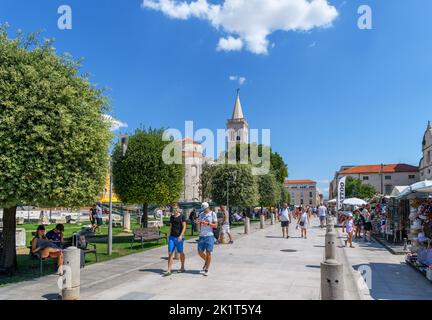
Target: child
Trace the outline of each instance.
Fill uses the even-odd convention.
[[[346,247],[349,242],[351,248],[355,248],[354,247],[352,243],[353,233],[354,226],[354,222],[352,213],[349,213],[346,221],[345,224],[347,235],[347,240],[345,240],[345,245]]]

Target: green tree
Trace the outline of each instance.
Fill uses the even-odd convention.
[[[280,200],[279,204],[282,205],[285,203],[290,204],[291,200],[291,196],[287,187],[283,184],[279,184],[280,192]]]
[[[268,151],[270,155],[270,170],[274,175],[278,182],[283,183],[288,176],[288,168],[283,159],[281,155],[273,151],[271,147],[260,144],[252,143],[254,144],[237,144],[231,147],[230,152],[234,152],[233,148],[235,148],[235,155],[237,163],[240,163],[241,160],[247,158],[250,164],[251,156],[251,148],[257,148],[257,153],[259,157],[262,157],[264,150]],[[229,152],[224,152],[225,159],[228,159]]]
[[[202,167],[202,171],[200,177],[199,190],[201,198],[202,203],[203,202],[210,199],[210,190],[209,190],[212,177],[212,175],[216,167],[215,165],[211,165],[207,163],[204,163]]]
[[[111,138],[108,122],[102,117],[108,107],[107,100],[102,91],[91,84],[88,77],[79,74],[80,63],[67,54],[58,55],[52,47],[52,41],[39,42],[37,34],[25,35],[19,34],[13,39],[8,38],[6,26],[0,26],[0,207],[4,207],[3,216],[3,235],[4,247],[0,259],[0,270],[11,274],[17,269],[15,234],[17,205],[24,204],[28,205],[77,207],[92,203],[103,188],[107,172],[109,142]]]
[[[143,204],[143,211],[142,226],[147,228],[148,218],[148,208],[149,204],[163,205],[171,204],[179,200],[183,187],[184,165],[175,163],[169,164],[164,161],[162,156],[164,149],[172,142],[163,140],[163,129],[137,129],[135,135],[129,136],[127,150],[124,156],[120,144],[117,144],[113,153],[113,185],[116,193],[124,203],[133,204]]]
[[[282,156],[280,155],[276,152],[271,152],[271,158],[270,156],[271,165],[271,169],[276,178],[276,179],[279,183],[283,183],[288,176],[288,168],[284,161],[283,160]]]
[[[346,180],[346,198],[357,197],[355,198],[365,199],[369,199],[373,197],[377,192],[373,186],[369,184],[362,184],[362,180],[348,176]]]
[[[266,175],[257,176],[258,187],[259,193],[259,205],[262,207],[269,207],[275,205],[280,201],[281,195],[279,184],[273,174],[274,173],[270,173]]]
[[[259,194],[255,176],[252,175],[251,165],[238,164],[234,165],[224,164],[220,164],[215,166],[214,172],[210,184],[210,196],[213,201],[219,204],[226,204],[227,198],[227,189],[229,194],[229,205],[247,208],[257,205],[259,202]],[[228,183],[228,190],[227,187],[227,181]]]

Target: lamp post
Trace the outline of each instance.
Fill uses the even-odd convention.
[[[112,255],[112,239],[113,235],[112,224],[112,207],[113,209],[112,202],[112,191],[113,187],[112,178],[112,164],[113,160],[111,155],[109,162],[109,215],[108,236],[108,256]],[[128,139],[128,135],[121,135],[120,138],[122,154],[122,156],[125,156],[127,148]]]

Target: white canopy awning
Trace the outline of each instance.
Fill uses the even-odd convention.
[[[395,186],[392,191],[390,195],[390,197],[397,197],[406,189],[410,187],[408,186]]]
[[[361,199],[357,198],[347,198],[349,199],[345,199],[343,202],[344,205],[350,205],[357,206],[366,205],[367,203],[367,202]]]
[[[428,180],[424,180],[413,184],[401,192],[396,198],[400,198],[408,196],[415,193],[432,193],[432,181]]]

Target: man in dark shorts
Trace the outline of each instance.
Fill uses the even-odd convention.
[[[290,238],[288,233],[289,231],[289,225],[291,221],[290,212],[288,208],[288,204],[286,203],[284,203],[283,208],[281,208],[278,214],[278,218],[281,223],[282,230],[283,234],[283,238]]]
[[[175,249],[180,255],[181,267],[178,271],[179,274],[185,272],[185,256],[183,251],[184,241],[184,236],[186,229],[186,218],[181,213],[178,207],[174,206],[171,211],[172,213],[170,219],[170,235],[168,241],[168,267],[167,272],[165,272],[163,276],[170,276],[172,273],[172,269]]]

